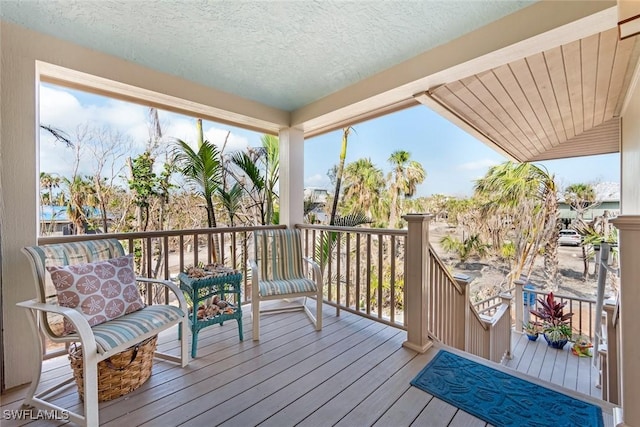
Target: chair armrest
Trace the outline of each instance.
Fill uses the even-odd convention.
[[[140,277],[136,277],[136,281],[144,283],[158,284],[162,285],[168,288],[175,294],[177,299],[178,299],[180,308],[182,309],[186,316],[188,312],[188,306],[185,299],[183,294],[179,287],[171,281],[158,279]]]
[[[303,260],[309,264],[312,268],[315,280],[318,285],[321,286],[322,284],[321,272],[319,264],[309,257],[303,257]]]
[[[73,326],[77,333],[64,336],[57,338],[62,338],[69,337],[68,341],[80,341],[84,347],[90,350],[97,351],[93,332],[86,318],[75,309],[54,304],[42,303],[35,300],[30,300],[16,303],[16,305],[34,311],[38,311],[58,314],[64,316]]]

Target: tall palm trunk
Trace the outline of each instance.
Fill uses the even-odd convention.
[[[336,174],[336,183],[333,202],[332,207],[330,219],[330,225],[334,225],[335,223],[337,213],[337,209],[341,184],[346,156],[348,141],[348,137],[350,132],[352,128],[348,127],[343,129],[343,134],[339,165]]]

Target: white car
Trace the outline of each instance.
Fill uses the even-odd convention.
[[[582,241],[581,235],[574,230],[570,230],[566,229],[560,231],[559,234],[558,245],[566,245],[579,246]]]

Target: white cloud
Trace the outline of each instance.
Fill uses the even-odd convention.
[[[163,132],[165,137],[168,141],[172,141],[176,139],[180,139],[186,142],[191,146],[195,148],[196,141],[197,137],[196,133],[196,120],[191,118],[178,116],[174,115],[167,124],[163,122]],[[203,131],[205,139],[210,141],[220,148],[223,147],[225,139],[227,136],[228,130],[216,127],[212,125],[206,128],[206,123]],[[249,142],[245,137],[232,133],[230,133],[224,152],[227,153],[242,150],[249,146]]]
[[[311,187],[316,188],[323,188],[327,189],[330,187],[331,183],[328,176],[320,174],[316,174],[305,178],[304,184],[307,188]]]
[[[134,157],[144,150],[149,139],[148,108],[143,106],[114,99],[83,104],[76,96],[62,88],[40,86],[40,123],[62,130],[74,141],[77,137],[78,125],[87,125],[98,128],[108,127],[112,130],[121,132],[125,139],[130,138],[133,144],[128,155]],[[74,158],[73,150],[56,141],[47,131],[40,131],[40,171],[68,176],[72,173]],[[175,137],[181,139],[195,146],[196,136],[196,119],[164,111],[158,111],[165,144],[171,144]],[[204,137],[221,148],[227,136],[228,131],[221,127],[205,122]],[[225,149],[226,153],[244,149],[250,145],[246,136],[230,133]],[[81,163],[80,174],[89,174],[93,172],[90,158],[85,158]]]
[[[487,169],[493,166],[495,166],[500,163],[496,160],[490,159],[483,159],[475,161],[468,162],[461,164],[456,167],[457,170],[470,170]]]

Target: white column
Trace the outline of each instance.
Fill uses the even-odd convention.
[[[640,248],[640,215],[622,215],[611,221],[619,231],[620,269],[620,288],[619,292],[620,312],[619,326],[620,330],[619,353],[619,372],[621,396],[620,400],[623,413],[624,425],[629,426],[640,427],[640,405],[638,405],[638,397],[640,392],[640,312],[637,307],[640,302],[640,288],[638,284],[640,277],[640,262],[638,262],[638,248]]]
[[[12,44],[13,37],[3,21],[0,26],[1,36],[0,109],[2,126],[0,132],[0,184],[2,188],[0,202],[0,234],[2,239],[1,274],[3,345],[4,385],[9,388],[31,381],[32,377],[33,357],[37,357],[25,311],[14,304],[36,297],[36,291],[31,270],[26,257],[19,251],[23,246],[36,244],[38,222],[37,203],[38,199],[37,162],[38,156],[36,140],[38,131],[37,80],[35,61],[18,45]]]
[[[618,352],[618,379],[619,401],[622,407],[622,417],[625,426],[640,427],[640,405],[637,404],[640,393],[640,344],[638,340],[640,328],[640,312],[637,307],[640,302],[640,288],[638,284],[640,277],[640,264],[635,256],[640,246],[640,195],[639,177],[640,173],[640,86],[635,82],[630,88],[622,113],[622,125],[620,151],[621,169],[621,216],[611,222],[619,229],[620,267],[620,308]],[[615,379],[609,378],[610,383]],[[610,353],[613,349],[607,348]]]
[[[407,310],[407,341],[403,342],[403,346],[422,353],[426,351],[433,345],[428,333],[427,325],[428,307],[429,250],[429,222],[433,215],[425,214],[410,214],[402,217],[408,222],[408,234],[405,253],[406,259],[405,286],[405,310]]]
[[[280,224],[284,224],[291,228],[296,224],[303,223],[304,213],[304,136],[302,130],[295,128],[280,129],[279,136],[280,175],[279,182]]]

